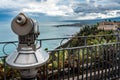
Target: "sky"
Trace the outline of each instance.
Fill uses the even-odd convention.
[[[42,21],[59,20],[78,20],[95,19],[111,18],[114,17],[120,17],[120,0],[0,0],[0,22],[2,21],[9,20],[18,14],[18,13],[22,12],[30,16],[38,19]]]

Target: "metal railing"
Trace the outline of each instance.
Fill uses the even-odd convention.
[[[48,79],[49,80],[59,80],[63,79],[72,80],[70,79],[77,80],[101,80],[106,79],[110,80],[112,79],[119,78],[120,76],[119,74],[120,70],[119,59],[119,55],[120,49],[119,51],[120,43],[108,43],[110,44],[106,44],[96,45],[86,46],[70,48],[59,49],[51,51],[49,51],[51,54],[51,58],[47,65],[46,66],[46,74],[44,74]],[[46,77],[42,78],[45,79],[45,78]],[[43,73],[45,73],[44,71]]]
[[[40,48],[43,44],[41,43],[45,41],[57,40],[61,40],[60,43],[60,47],[56,47],[56,49],[52,50],[48,50],[46,51],[50,54],[50,58],[49,60],[44,66],[40,67],[39,66],[38,76],[37,74],[38,79],[43,80],[62,80],[60,79],[67,80],[105,80],[103,79],[108,80],[116,79],[120,77],[120,44],[119,39],[117,35],[105,35],[101,36],[82,36],[70,37],[60,38],[42,39],[38,39],[38,41],[40,45]],[[16,78],[16,79],[20,79],[19,74],[20,73],[16,70],[14,70],[9,67],[5,64],[5,59],[8,54],[5,51],[5,49],[6,45],[11,44],[15,45],[16,47],[17,41],[13,41],[9,42],[0,42],[0,45],[4,46],[0,49],[2,49],[2,53],[6,54],[0,57],[1,60],[0,65],[0,80],[8,80],[12,79],[13,80]],[[87,40],[91,38],[96,39],[94,38],[98,37],[101,39],[103,36],[105,39],[105,36],[112,36],[116,39],[114,43],[107,43],[92,45],[88,45]],[[68,43],[62,43],[66,38],[70,44],[72,38],[73,39],[77,39],[84,39],[84,46],[78,46],[74,47],[68,46],[62,46]]]

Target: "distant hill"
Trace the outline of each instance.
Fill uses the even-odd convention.
[[[62,22],[78,22],[84,25],[85,24],[94,24],[98,22],[107,21],[107,20],[114,21],[120,21],[120,17],[115,17],[117,18],[110,18],[100,19],[88,20],[65,20]]]
[[[77,27],[82,27],[83,25],[79,23],[74,23],[72,24],[68,24],[56,25],[53,27],[69,27],[67,26],[72,27],[74,27],[72,26]]]

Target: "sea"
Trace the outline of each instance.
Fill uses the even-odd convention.
[[[71,36],[77,34],[80,30],[81,27],[69,26],[59,27],[55,27],[55,25],[68,24],[72,24],[72,22],[69,22],[57,21],[55,22],[38,22],[39,26],[40,35],[39,35],[38,39],[45,39],[58,38],[62,38]],[[11,22],[0,22],[0,42],[5,42],[14,41],[18,41],[18,35],[17,35],[12,31],[11,26]],[[62,40],[62,39],[58,40],[50,40],[42,41],[42,43],[41,48],[44,49],[52,50],[59,46],[60,46],[60,44]],[[0,56],[6,55],[6,54],[8,55],[16,50],[17,44],[16,45],[12,44],[0,44]],[[68,40],[64,40],[63,43],[67,41]],[[38,45],[39,47],[39,42]]]
[[[39,35],[38,39],[46,39],[57,38],[61,38],[68,37],[74,35],[78,33],[82,27],[81,25],[81,27],[69,26],[59,27],[55,27],[55,25],[70,24],[79,23],[83,25],[90,24],[96,24],[96,23],[108,20],[115,21],[120,21],[120,17],[118,17],[116,18],[101,19],[91,20],[72,20],[56,21],[52,21],[42,22],[38,22],[39,26],[40,35]],[[11,21],[0,21],[0,42],[18,41],[18,36],[12,31],[11,26]],[[41,48],[44,49],[52,50],[59,46],[60,46],[61,41],[63,42],[61,43],[65,43],[67,40],[45,40],[47,41],[42,41],[42,43]],[[16,50],[17,46],[17,43],[16,45],[12,44],[0,44],[0,56],[8,55]]]

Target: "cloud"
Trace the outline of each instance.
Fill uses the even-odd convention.
[[[112,11],[107,11],[103,13],[88,13],[90,14],[86,13],[80,13],[75,19],[79,20],[90,19],[100,19],[107,18],[118,17],[120,14],[119,15],[120,11],[120,10],[114,10]],[[82,17],[81,18],[81,16],[82,16]]]
[[[34,13],[41,14],[43,14],[47,16],[56,16],[62,18],[60,17],[67,19],[89,19],[104,18],[115,17],[120,16],[120,0],[16,0],[18,1],[12,0],[1,0],[0,3],[0,11],[4,11],[2,13],[6,12],[5,11],[10,13],[13,14],[15,14],[19,12],[24,12],[31,15],[34,15]]]
[[[90,0],[86,0],[87,3],[90,3]]]
[[[53,1],[55,0],[49,0],[49,1],[38,3],[32,3],[28,5],[30,7],[24,8],[20,11],[25,12],[32,12],[43,13],[50,16],[68,16],[70,12],[71,14],[73,11],[74,10],[70,7],[65,5],[57,5],[57,2],[59,2],[59,0]]]
[[[4,0],[0,1],[1,6],[0,4],[0,9],[13,9],[13,11],[16,11],[17,9],[17,12],[27,12],[28,14],[28,12],[43,13],[50,16],[68,16],[68,15],[73,13],[73,10],[71,6],[70,5],[72,4],[67,4],[67,1],[66,4],[62,4],[62,2],[64,0],[40,0],[42,1],[30,0],[32,1],[27,0],[23,1],[25,0],[16,0],[18,1],[10,0]],[[73,1],[71,0],[68,2]],[[60,2],[61,4],[59,4]],[[7,4],[4,4],[5,3]]]
[[[120,3],[120,0],[110,0],[110,2]]]
[[[75,4],[76,6],[74,8],[74,12],[75,12],[77,16],[76,19],[89,19],[104,18],[116,17],[120,16],[120,1],[118,0],[116,0],[116,2],[113,0],[108,1],[110,0],[98,0],[100,1],[96,0],[86,0],[87,3],[81,3]]]

